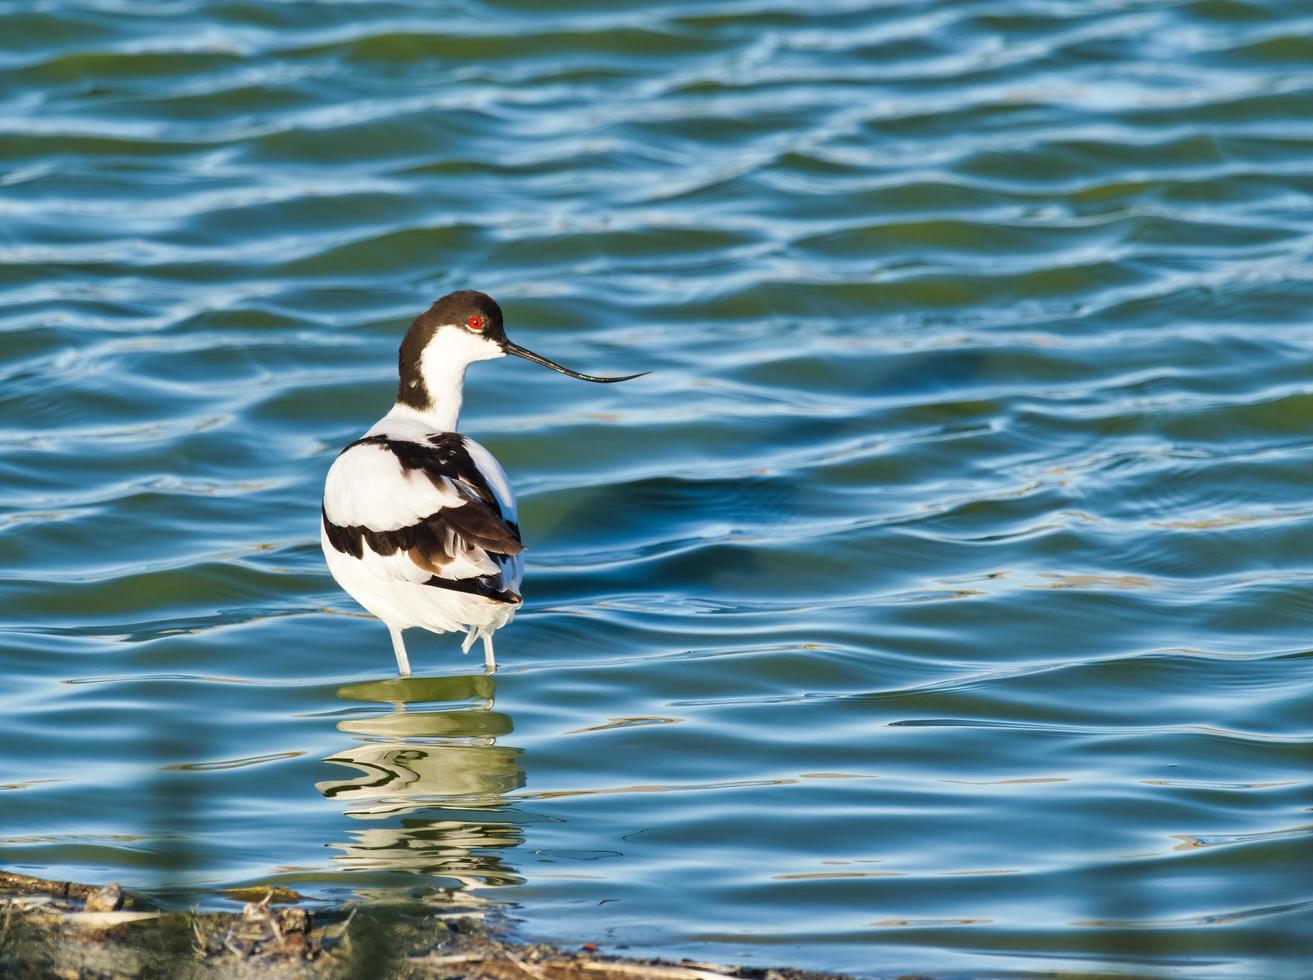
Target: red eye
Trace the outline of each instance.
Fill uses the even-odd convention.
[[[469,329],[476,332],[482,331],[484,324],[483,318],[479,316],[471,316],[467,322]]]

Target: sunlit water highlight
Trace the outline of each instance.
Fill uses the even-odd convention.
[[[1148,976],[1308,977],[1312,929],[1313,333],[1313,15],[1294,2],[806,4],[765,0],[630,7],[593,5],[14,0],[0,9],[0,567],[1,864],[14,870],[133,887],[179,903],[225,904],[224,888],[274,882],[323,900],[404,895],[506,910],[529,936],[683,956],[886,974],[1120,970]],[[332,585],[317,548],[318,492],[330,459],[389,406],[398,340],[410,318],[443,291],[471,285],[500,299],[512,338],[585,371],[655,371],[616,389],[582,385],[516,361],[472,369],[463,426],[498,455],[522,494],[527,607],[497,641],[503,671],[488,679],[449,637],[411,640],[417,678],[396,681],[386,634]]]

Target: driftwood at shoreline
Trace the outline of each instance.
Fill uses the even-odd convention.
[[[292,893],[265,888],[262,901],[248,901],[240,912],[188,912],[157,910],[112,884],[100,889],[76,883],[52,881],[0,871],[0,975],[73,977],[106,980],[154,975],[181,978],[233,978],[237,980],[336,980],[362,976],[427,980],[466,978],[482,980],[843,980],[830,975],[794,971],[624,959],[600,953],[591,945],[575,953],[544,945],[507,942],[481,919],[451,915],[451,911],[418,904],[377,905],[324,909],[278,904],[293,899]],[[243,898],[260,890],[243,889]]]

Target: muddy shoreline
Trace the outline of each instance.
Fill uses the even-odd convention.
[[[512,941],[507,931],[464,912],[446,912],[416,903],[350,905],[339,908],[308,907],[294,893],[252,889],[240,896],[249,899],[240,912],[163,911],[112,884],[102,887],[44,879],[0,871],[0,976],[112,980],[129,977],[196,978],[479,978],[506,980],[843,980],[836,975],[793,970],[622,958],[586,944],[575,950]]]

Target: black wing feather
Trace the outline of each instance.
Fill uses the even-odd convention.
[[[463,437],[456,433],[440,433],[429,436],[426,443],[395,439],[381,435],[365,437],[344,448],[344,453],[360,445],[377,445],[393,453],[404,471],[419,471],[443,491],[448,480],[466,500],[463,506],[442,508],[411,525],[386,531],[376,531],[360,525],[339,525],[332,522],[324,508],[323,519],[327,539],[334,550],[362,559],[365,548],[385,557],[403,551],[421,569],[435,573],[425,584],[468,592],[508,602],[520,602],[518,594],[501,589],[497,576],[487,575],[463,579],[441,578],[441,570],[459,554],[482,549],[491,559],[504,559],[524,551],[517,523],[506,519],[493,491],[464,446]]]

